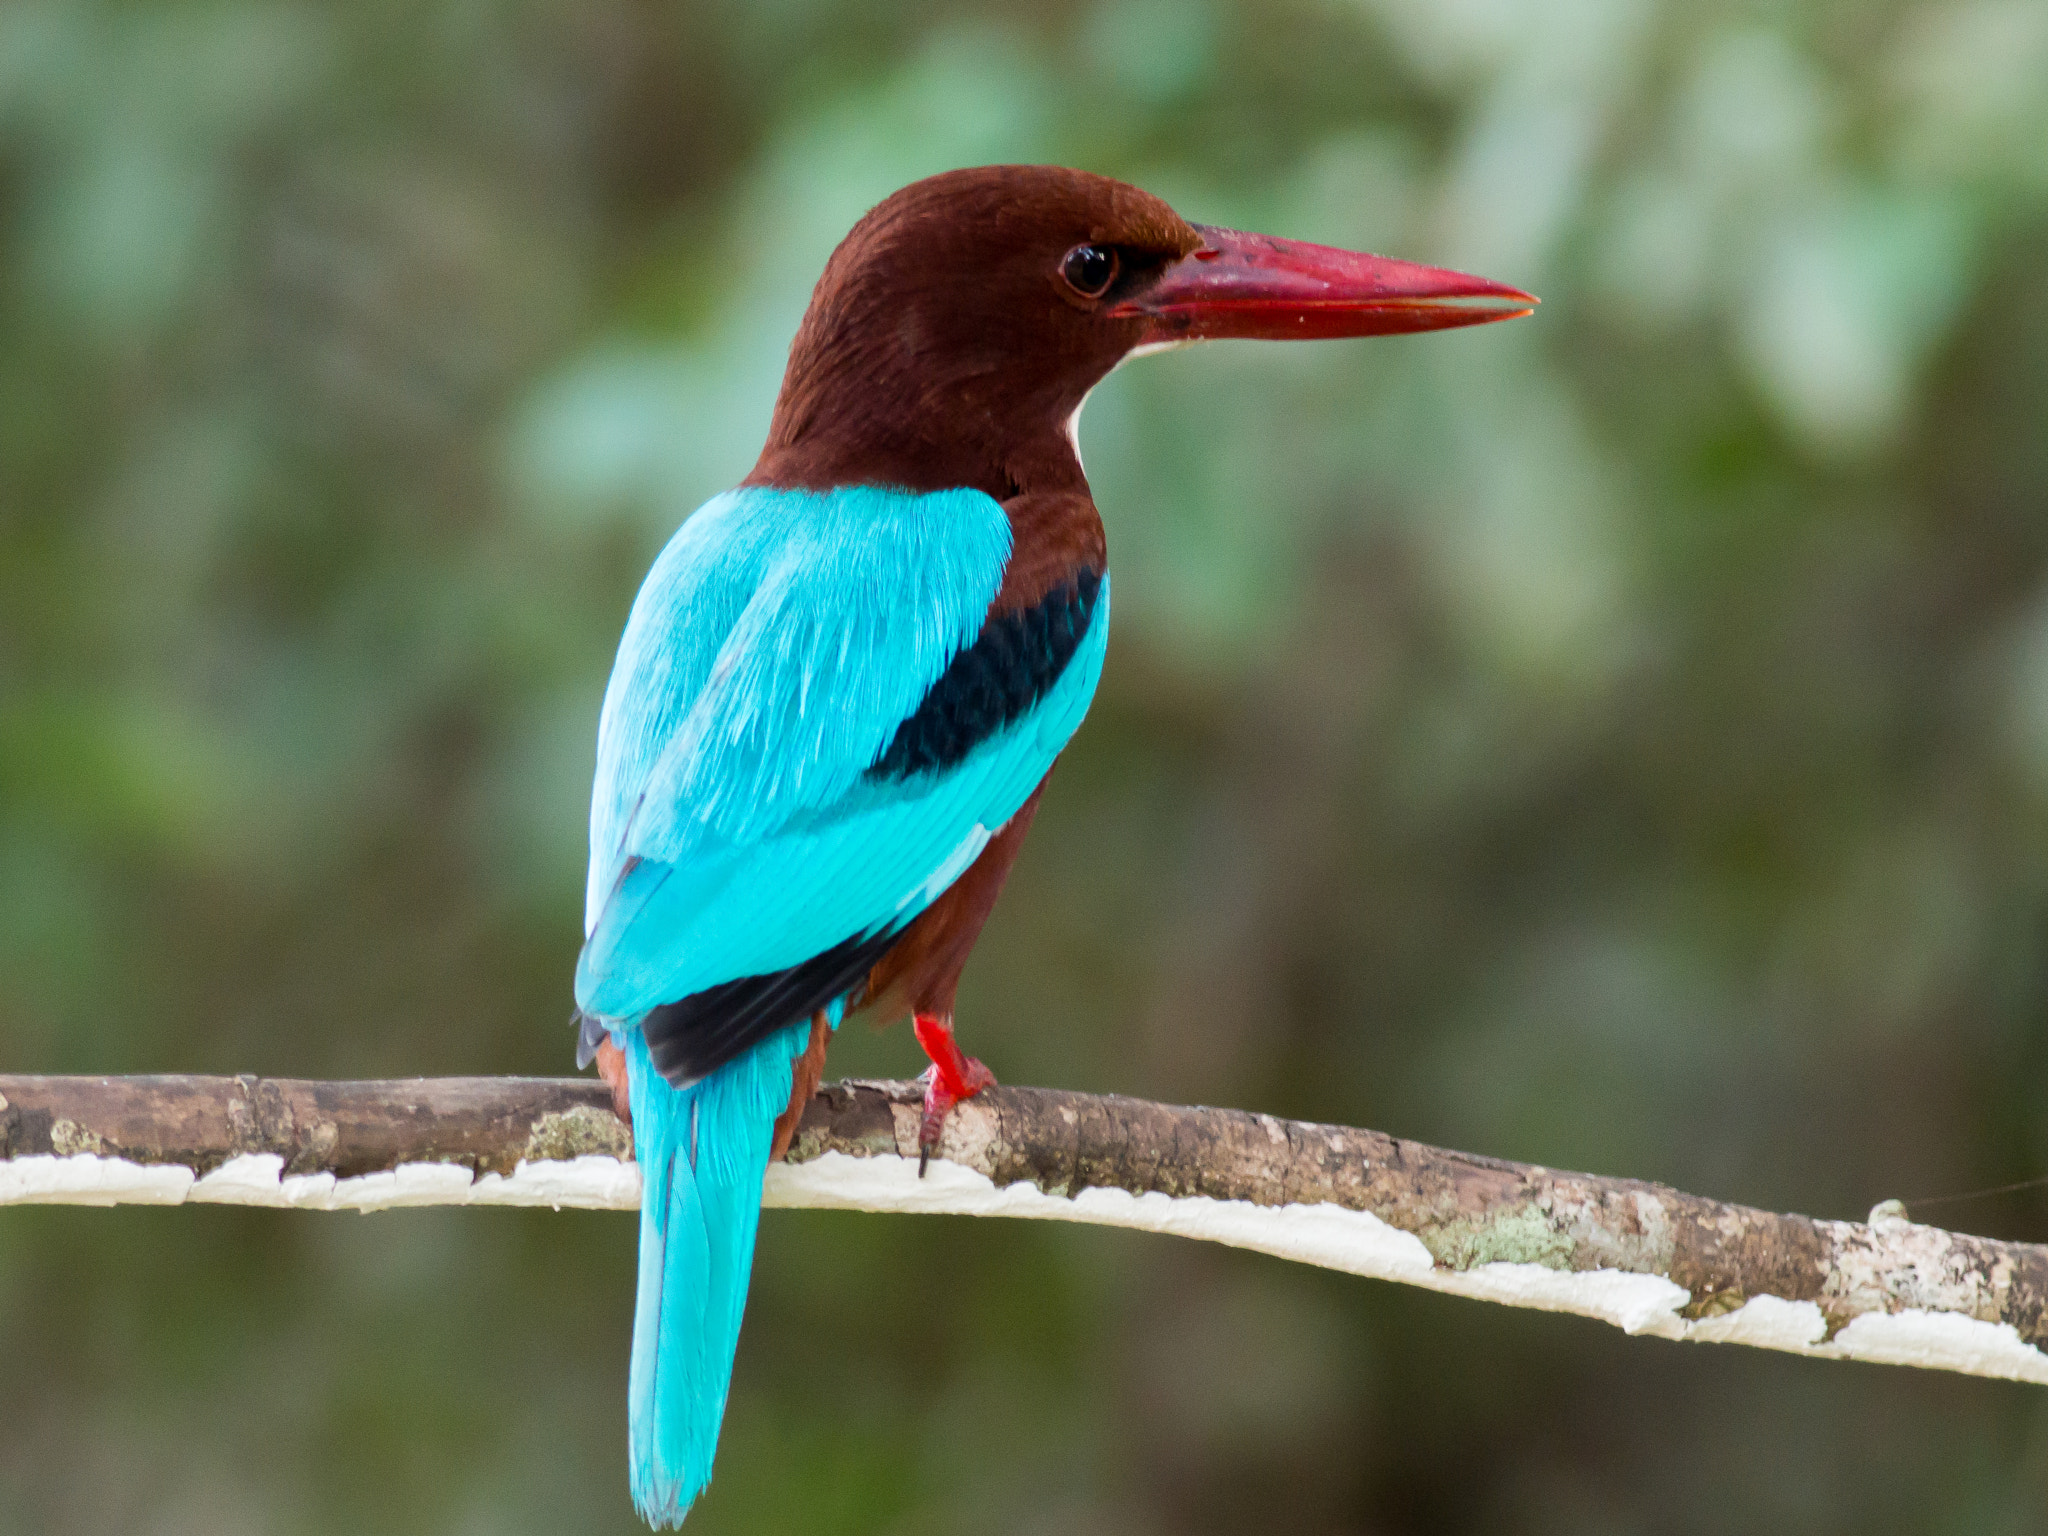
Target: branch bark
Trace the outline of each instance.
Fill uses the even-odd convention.
[[[1598,1317],[1635,1332],[2048,1381],[2048,1247],[1955,1234],[1882,1213],[1871,1223],[1827,1221],[1722,1203],[1642,1181],[1577,1174],[1443,1150],[1369,1131],[1051,1090],[993,1088],[955,1111],[929,1178],[917,1178],[917,1084],[849,1081],[824,1087],[807,1108],[785,1164],[770,1170],[767,1204],[1016,1216],[1089,1222],[1179,1233],[1477,1298]],[[248,1077],[0,1078],[0,1202],[202,1201],[370,1210],[398,1205],[484,1203],[632,1207],[639,1197],[628,1132],[611,1113],[607,1091],[589,1080],[455,1079],[330,1083]]]

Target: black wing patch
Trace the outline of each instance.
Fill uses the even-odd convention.
[[[1088,630],[1101,584],[1101,572],[1083,568],[1068,584],[1049,593],[1033,607],[990,620],[973,643],[956,654],[912,715],[901,723],[889,745],[867,772],[871,778],[901,778],[955,766],[980,743],[1023,716],[1044,697],[1064,671]]]
[[[902,934],[898,928],[877,935],[850,939],[791,968],[723,983],[648,1011],[641,1024],[655,1068],[676,1088],[688,1087],[777,1031],[807,1019],[856,986]]]

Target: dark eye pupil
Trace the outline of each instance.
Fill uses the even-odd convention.
[[[1069,252],[1064,263],[1063,274],[1070,285],[1079,292],[1090,297],[1097,296],[1107,288],[1115,275],[1117,263],[1113,252],[1093,245],[1082,245]]]

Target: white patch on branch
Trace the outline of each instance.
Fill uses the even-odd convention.
[[[2010,1324],[1987,1322],[1961,1315],[1908,1308],[1896,1313],[1866,1313],[1856,1317],[1828,1344],[1802,1352],[1820,1355],[1837,1355],[1878,1363],[1907,1365],[2037,1382],[2048,1382],[2048,1357],[2024,1341]]]
[[[1610,1269],[1571,1271],[1524,1263],[1489,1263],[1462,1271],[1438,1267],[1421,1241],[1370,1214],[1330,1204],[1263,1206],[1247,1202],[1090,1188],[1070,1199],[1021,1182],[1000,1189],[984,1175],[954,1163],[935,1160],[921,1179],[914,1160],[891,1156],[854,1157],[834,1151],[801,1164],[771,1166],[763,1193],[766,1207],[1015,1217],[1122,1227],[1217,1242],[1336,1270],[1514,1306],[1602,1319],[1631,1333],[1698,1342],[1737,1343],[1819,1357],[1857,1359],[2048,1383],[2048,1356],[2025,1342],[2010,1324],[1917,1307],[1860,1312],[1830,1340],[1818,1305],[1756,1295],[1732,1312],[1694,1321],[1680,1315],[1690,1295],[1668,1278]],[[81,1153],[0,1160],[0,1204],[176,1204],[189,1201],[283,1208],[366,1211],[425,1205],[517,1205],[627,1210],[637,1208],[641,1182],[636,1164],[594,1154],[558,1162],[521,1162],[510,1177],[491,1173],[475,1179],[462,1165],[415,1163],[344,1180],[327,1173],[286,1177],[276,1154],[237,1156],[200,1179],[182,1165],[147,1165]],[[1926,1229],[1882,1230],[1913,1249]]]
[[[1796,1352],[1824,1341],[1827,1322],[1815,1301],[1788,1301],[1777,1296],[1755,1296],[1733,1311],[1689,1323],[1685,1336],[1693,1341],[1734,1343]]]
[[[68,1156],[40,1155],[0,1161],[0,1204],[54,1203],[111,1206],[117,1204],[182,1204],[194,1182],[192,1169],[179,1165],[141,1165],[122,1159],[79,1153]]]
[[[1465,1271],[1437,1268],[1420,1240],[1364,1212],[1326,1204],[1275,1206],[1090,1188],[1071,1200],[1020,1182],[1000,1190],[981,1173],[936,1161],[923,1181],[906,1158],[853,1158],[833,1151],[802,1165],[770,1167],[764,1204],[774,1206],[1024,1217],[1120,1226],[1210,1240],[1325,1267],[1513,1306],[1576,1314],[1612,1323],[1629,1333],[1700,1342],[1738,1343],[1821,1357],[1919,1366],[2048,1384],[2048,1356],[2025,1342],[2010,1324],[1917,1309],[1859,1314],[1829,1342],[1818,1305],[1758,1295],[1730,1313],[1695,1321],[1679,1315],[1691,1295],[1666,1277],[1614,1270],[1568,1271],[1521,1263],[1490,1263]]]
[[[640,1180],[638,1165],[606,1156],[586,1155],[567,1161],[521,1162],[510,1177],[490,1172],[474,1180],[468,1167],[446,1163],[412,1163],[343,1180],[328,1172],[284,1177],[282,1158],[274,1154],[239,1155],[197,1180],[183,1165],[144,1166],[121,1159],[79,1154],[70,1157],[32,1156],[0,1161],[0,1205],[50,1203],[97,1205],[211,1203],[282,1209],[371,1211],[407,1207],[458,1205],[511,1205],[630,1210],[639,1208]]]
[[[521,1162],[509,1178],[495,1173],[484,1173],[471,1189],[466,1204],[541,1206],[556,1208],[637,1210],[640,1204],[641,1178],[637,1163],[602,1155],[583,1155],[568,1161]]]
[[[797,1165],[771,1165],[763,1194],[766,1207],[845,1209],[1046,1219],[1132,1228],[1218,1242],[1361,1275],[1422,1283],[1435,1266],[1423,1242],[1369,1214],[1331,1205],[1271,1207],[1201,1197],[1177,1198],[1154,1192],[1138,1195],[1110,1188],[1087,1188],[1074,1198],[1050,1194],[1024,1181],[999,1189],[982,1173],[935,1159],[922,1179],[913,1160],[894,1157],[856,1158],[834,1151]]]

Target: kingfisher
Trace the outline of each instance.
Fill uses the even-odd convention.
[[[1439,268],[1187,222],[1162,200],[1126,183],[1066,168],[998,166],[947,172],[898,190],[863,217],[829,258],[792,345],[763,451],[747,479],[689,515],[655,561],[631,608],[601,709],[591,817],[584,946],[575,973],[580,1066],[595,1060],[633,1134],[643,1181],[636,1313],[629,1371],[629,1468],[635,1506],[654,1528],[677,1526],[708,1481],[737,1347],[767,1164],[782,1155],[821,1077],[828,1040],[847,1015],[907,1016],[928,1059],[919,1144],[929,1158],[951,1108],[995,1081],[955,1040],[956,988],[1064,749],[1086,713],[1103,666],[1112,593],[1104,532],[1079,456],[1076,425],[1091,388],[1127,358],[1214,338],[1354,338],[1459,327],[1525,315],[1537,301],[1516,288]]]

